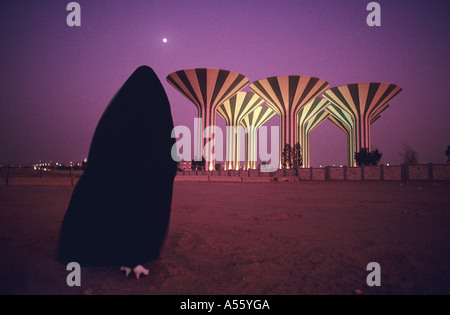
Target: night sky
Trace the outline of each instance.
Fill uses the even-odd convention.
[[[9,1],[0,2],[0,164],[31,164],[39,160],[59,162],[80,161],[86,157],[95,128],[102,113],[119,88],[138,66],[147,65],[153,68],[164,85],[170,101],[175,125],[185,125],[193,129],[193,118],[197,116],[196,107],[166,82],[166,76],[176,70],[198,67],[222,68],[244,74],[251,81],[278,75],[308,75],[322,78],[330,82],[330,87],[359,82],[386,82],[400,85],[404,90],[390,102],[390,106],[372,126],[372,145],[383,153],[381,163],[400,164],[403,145],[408,144],[418,152],[420,163],[446,163],[445,151],[450,142],[450,55],[450,8],[447,1],[434,0],[378,1],[381,6],[381,27],[369,27],[366,23],[368,0],[302,0],[180,1],[112,1],[77,1],[81,6],[81,27],[69,27],[66,23],[68,1]],[[311,133],[311,162],[313,166],[346,164],[347,136],[327,121]],[[270,120],[269,125],[278,125],[278,116]],[[218,116],[218,126],[224,126],[223,120]]]

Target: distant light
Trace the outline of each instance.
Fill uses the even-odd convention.
[[[167,43],[168,39],[167,41],[167,38],[163,38],[163,42],[166,43]]]
[[[389,163],[387,163],[387,166],[389,166]]]

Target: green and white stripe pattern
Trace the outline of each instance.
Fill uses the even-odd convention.
[[[217,113],[225,120],[227,128],[226,133],[226,157],[225,170],[239,170],[240,166],[239,157],[240,151],[239,153],[240,143],[239,128],[243,119],[265,101],[254,93],[248,92],[239,92],[219,106],[217,108]]]
[[[354,157],[354,153],[356,149],[355,142],[355,138],[354,121],[352,115],[335,104],[331,104],[327,107],[327,111],[331,114],[327,119],[332,123],[347,134],[347,140],[348,138],[347,144],[348,166],[352,167],[357,166]]]
[[[304,155],[302,155],[303,161],[303,167],[308,168],[311,166],[310,159],[310,135],[311,131],[319,125],[331,115],[325,110],[327,109],[322,109],[304,123],[303,128],[303,132],[304,136],[302,146],[302,151]]]
[[[250,89],[264,99],[269,107],[271,107],[280,117],[280,168],[281,166],[281,153],[284,147],[288,144],[292,147],[298,142],[298,126],[297,117],[299,110],[314,98],[323,92],[329,87],[329,83],[322,79],[314,77],[313,76],[281,76],[271,77],[255,81],[250,85]]]
[[[323,93],[323,96],[331,102],[349,113],[352,117],[354,122],[355,142],[355,152],[359,152],[363,147],[371,150],[370,131],[370,126],[374,119],[376,120],[381,112],[387,107],[387,103],[403,89],[395,84],[383,83],[371,83],[362,83],[350,84],[331,88]]]
[[[271,118],[276,114],[272,109],[268,107],[264,107],[260,106],[255,109],[249,114],[242,119],[241,126],[246,130],[245,143],[245,160],[244,169],[257,169],[257,132],[259,128],[263,125]]]
[[[310,168],[309,159],[310,154],[309,151],[309,132],[307,132],[306,123],[309,120],[315,117],[320,112],[327,107],[330,102],[327,100],[320,97],[316,97],[299,110],[297,119],[298,123],[298,139],[301,146],[301,154],[303,158],[303,167]]]
[[[203,149],[206,143],[210,142],[210,139],[204,137],[203,133],[206,127],[215,126],[216,120],[216,108],[238,92],[248,85],[249,81],[244,75],[231,71],[227,70],[208,68],[195,68],[193,69],[180,70],[167,75],[167,81],[177,90],[193,103],[198,108],[198,117],[201,118],[202,126],[198,126],[200,132],[198,132],[197,146],[195,150],[196,159],[204,155]],[[213,170],[215,162],[211,156],[206,156],[208,170]],[[214,145],[214,139],[211,139],[212,145]],[[209,151],[205,153],[209,155]]]

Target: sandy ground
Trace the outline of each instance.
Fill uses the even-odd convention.
[[[172,215],[168,236],[159,260],[145,264],[150,270],[150,276],[138,280],[132,277],[127,278],[115,267],[81,268],[81,287],[67,287],[66,282],[68,271],[54,260],[60,225],[72,193],[71,186],[0,186],[0,293],[7,294],[272,294],[354,294],[355,290],[361,290],[362,294],[450,294],[450,183],[417,183],[343,182],[239,183],[176,182],[174,188]],[[381,287],[369,287],[366,283],[368,262],[378,262],[381,267]]]

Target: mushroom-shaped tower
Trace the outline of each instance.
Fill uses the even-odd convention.
[[[206,128],[210,127],[214,128],[216,120],[216,110],[217,106],[223,103],[246,86],[249,82],[248,78],[241,74],[227,70],[207,68],[196,68],[192,69],[180,70],[167,75],[167,81],[176,89],[194,104],[198,110],[198,115],[201,120],[201,126],[197,126],[199,130],[197,137],[195,152],[195,157],[198,161],[203,155],[207,161],[207,169],[213,170],[215,162],[211,154],[210,150],[204,151],[205,144],[209,142],[209,137],[205,137],[203,134]],[[214,146],[214,139],[211,138],[212,146]]]
[[[354,121],[352,115],[338,106],[334,104],[330,104],[326,110],[331,114],[327,119],[336,126],[347,134],[347,138],[348,140],[347,144],[348,148],[348,166],[353,167],[357,165],[354,158],[355,146],[355,142]]]
[[[310,135],[311,131],[329,117],[331,115],[325,110],[323,109],[317,112],[316,112],[314,116],[310,117],[307,121],[305,121],[302,128],[303,129],[302,138],[303,136],[302,151],[305,153],[302,153],[303,165],[302,167],[307,168],[311,167],[310,160]]]
[[[260,106],[255,109],[249,114],[242,119],[241,125],[246,130],[245,145],[245,162],[244,169],[256,169],[257,155],[257,130],[276,114],[272,109],[268,107],[264,107]]]
[[[326,107],[327,107],[330,102],[327,100],[320,97],[316,97],[299,110],[297,119],[298,123],[298,139],[300,143],[301,147],[301,154],[303,158],[303,163],[302,167],[310,168],[309,159],[309,133],[306,128],[306,122],[313,117],[314,117]],[[315,118],[322,117],[320,116]]]
[[[281,153],[285,146],[289,144],[292,148],[298,141],[297,126],[298,124],[297,119],[298,111],[305,105],[315,97],[319,95],[329,87],[329,83],[323,79],[307,76],[276,76],[263,79],[254,82],[250,85],[250,89],[264,99],[269,107],[271,107],[280,117],[280,168],[281,166]]]
[[[358,83],[334,87],[322,93],[324,97],[334,104],[337,105],[352,115],[354,121],[355,141],[355,152],[359,152],[362,148],[366,148],[371,151],[370,132],[370,126],[372,119],[376,119],[380,113],[385,107],[388,102],[403,89],[395,84],[383,83]]]
[[[227,128],[226,135],[226,159],[225,170],[239,170],[240,166],[239,159],[239,146],[240,148],[239,139],[239,127],[245,116],[246,116],[264,102],[264,100],[254,93],[248,92],[239,92],[233,96],[222,104],[217,107],[217,113],[225,120]]]

